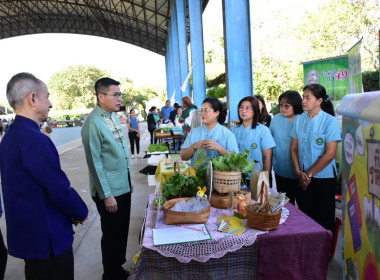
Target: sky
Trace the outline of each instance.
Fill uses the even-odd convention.
[[[161,85],[166,85],[165,74],[165,57],[152,52],[120,41],[85,35],[57,34],[38,34],[36,35],[29,35],[0,40],[0,94],[5,94],[6,84],[13,75],[19,72],[28,72],[32,73],[46,83],[56,73],[63,70],[72,65],[93,65],[99,68],[109,71],[116,80],[125,77],[129,77],[137,83],[145,83]]]
[[[109,71],[114,79],[118,79],[126,77],[130,78],[138,85],[144,84],[166,86],[166,79],[165,60],[164,56],[149,51],[120,41],[87,35],[67,34],[59,34],[40,34],[19,36],[0,40],[0,103],[4,104],[6,99],[5,94],[7,83],[14,74],[21,72],[30,72],[46,83],[56,73],[63,70],[72,65],[92,65],[105,70]],[[221,0],[210,0],[208,5],[204,13],[207,19],[205,24],[212,22],[213,17],[217,16],[221,17]]]

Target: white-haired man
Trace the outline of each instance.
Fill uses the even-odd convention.
[[[85,203],[71,185],[60,165],[59,155],[56,148],[51,139],[40,131],[40,124],[47,119],[49,110],[52,106],[49,97],[47,86],[33,75],[28,73],[18,73],[8,82],[6,95],[9,103],[15,111],[16,116],[0,146],[0,165],[4,204],[7,227],[7,239],[9,255],[25,260],[25,276],[27,280],[41,279],[74,279],[74,266],[72,246],[73,240],[73,234],[72,223],[76,224],[81,223],[87,218],[88,210]]]

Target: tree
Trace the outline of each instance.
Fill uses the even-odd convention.
[[[380,0],[331,0],[320,6],[317,12],[310,12],[302,18],[302,23],[298,27],[298,39],[303,42],[303,53],[308,54],[305,58],[311,60],[347,54],[348,49],[359,39],[363,36],[362,47],[362,70],[375,70],[379,68],[378,56],[378,31],[380,24]]]
[[[147,110],[146,105],[148,100],[153,97],[157,97],[158,96],[157,92],[153,89],[148,87],[143,87],[138,93],[136,97],[135,95],[135,102],[141,106],[142,108],[141,113],[144,119],[145,121],[147,117]]]
[[[213,25],[203,31],[205,32],[204,36],[205,40],[204,43],[205,55],[204,53],[205,59],[205,64],[206,80],[212,79],[225,72],[224,44],[223,31],[222,26]]]
[[[273,101],[283,92],[291,89],[301,91],[304,84],[302,62],[347,54],[348,49],[363,35],[362,52],[362,70],[374,70],[379,68],[377,55],[378,51],[378,41],[377,36],[380,23],[380,0],[346,0],[314,1],[312,5],[307,1],[298,0],[276,1],[276,5],[270,5],[271,0],[256,0],[253,9],[251,27],[253,42],[253,58],[254,88],[255,94],[260,94]]]
[[[96,104],[96,99],[94,85],[97,79],[110,75],[107,71],[92,66],[74,65],[75,66],[70,66],[66,69],[53,75],[48,84],[50,95],[50,100],[52,101],[54,109],[59,110],[84,109],[93,108]]]
[[[379,69],[375,71],[367,71],[362,73],[362,77],[364,92],[375,91],[379,90]]]
[[[145,121],[147,116],[146,110],[146,106],[147,102],[152,98],[159,96],[159,90],[150,87],[145,85],[140,87],[135,86],[133,81],[127,78],[123,78],[125,79],[121,79],[121,89],[125,96],[121,102],[127,107],[138,107],[142,108],[141,113]]]

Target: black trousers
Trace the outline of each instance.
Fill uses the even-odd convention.
[[[295,205],[296,192],[298,188],[298,179],[293,179],[280,176],[279,175],[275,173],[275,177],[276,181],[277,189],[279,192],[285,192],[287,197],[289,198],[291,203],[294,205]]]
[[[8,253],[4,243],[3,237],[1,231],[0,232],[0,280],[3,280],[4,278],[7,261],[7,259]]]
[[[106,211],[104,201],[97,196],[92,198],[95,202],[100,216],[101,224],[101,229],[103,234],[101,240],[102,259],[104,272],[103,279],[116,279],[120,278],[123,269],[122,266],[126,261],[126,255],[128,236],[130,216],[131,198],[131,192],[115,197],[118,205],[118,209],[117,212],[113,213]]]
[[[152,144],[156,144],[157,142],[157,138],[154,137],[154,133],[155,129],[153,130],[149,130],[150,136],[151,136],[150,143]]]
[[[337,183],[336,178],[312,178],[311,182],[308,186],[306,190],[302,190],[299,186],[296,193],[296,200],[300,210],[302,211],[310,217],[315,221],[321,224],[325,229],[330,230],[334,233],[335,229],[335,192]]]
[[[137,155],[139,154],[140,150],[140,137],[137,137],[137,132],[133,131],[131,132],[128,133],[128,134],[130,142],[131,152],[132,155],[134,155],[134,143],[136,143]]]
[[[25,260],[25,276],[26,280],[74,280],[74,261],[72,247],[61,254],[56,256],[52,255],[50,259],[46,260],[39,260],[33,259]]]

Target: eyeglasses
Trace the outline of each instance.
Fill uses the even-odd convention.
[[[285,104],[281,104],[279,105],[281,109],[282,108],[283,108],[287,110],[288,109],[293,106],[291,105]]]
[[[118,94],[117,92],[113,94],[103,93],[101,93],[101,94],[109,96],[113,96],[113,97],[115,100],[119,98],[121,98],[121,100],[124,96],[125,95],[120,92]]]
[[[246,110],[249,111],[254,109],[251,107],[247,107],[241,106],[240,105],[239,110],[244,111],[242,110]]]
[[[212,112],[214,110],[210,109],[201,109],[200,112],[201,114],[206,113]]]

